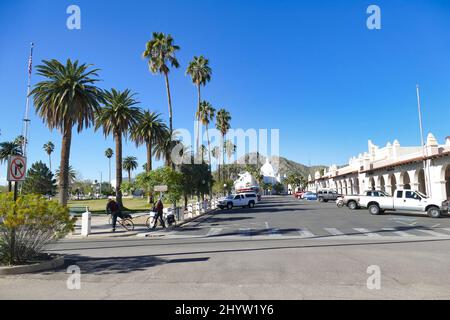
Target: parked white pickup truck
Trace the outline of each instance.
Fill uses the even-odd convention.
[[[377,192],[378,196],[361,196],[359,199],[359,205],[362,207],[367,208],[372,215],[378,215],[386,211],[396,211],[419,212],[427,213],[431,218],[439,218],[443,214],[448,213],[449,207],[449,201],[435,198],[430,198],[423,194],[417,191],[407,190],[396,190],[393,198],[381,190]]]
[[[241,193],[239,194],[235,194],[220,198],[218,202],[218,206],[221,210],[222,209],[226,208],[230,210],[234,207],[246,207],[253,208],[258,202],[257,195],[254,193]]]

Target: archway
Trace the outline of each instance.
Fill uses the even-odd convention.
[[[354,182],[354,184],[355,194],[358,195],[360,194],[360,191],[359,180],[357,177]]]
[[[350,186],[349,184],[350,194],[353,195],[354,193],[354,188],[353,179],[351,179],[349,180]]]
[[[391,195],[395,195],[394,194],[397,189],[397,182],[394,174],[392,174],[389,176],[389,180],[391,187]]]
[[[385,191],[384,192],[386,191],[385,180],[383,176],[380,176],[379,179],[381,191]]]
[[[339,194],[343,194],[342,189],[342,181],[338,181],[337,183],[338,191]]]
[[[370,190],[375,190],[376,188],[375,180],[372,176],[369,180],[369,186]]]
[[[447,199],[450,199],[450,164],[446,166],[444,174],[446,190],[446,193]]]
[[[348,194],[347,183],[345,179],[343,182],[343,194],[347,195]]]
[[[425,174],[424,169],[420,169],[417,174],[418,191],[419,191],[425,194],[426,193],[426,189]]]
[[[403,172],[401,175],[401,176],[403,187],[406,190],[411,190],[411,182],[410,177],[408,173],[409,172]]]

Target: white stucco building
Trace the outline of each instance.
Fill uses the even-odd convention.
[[[324,174],[316,172],[314,177],[308,176],[308,189],[315,192],[319,189],[326,188],[334,189],[343,194],[360,194],[366,190],[377,189],[393,194],[395,190],[400,188],[417,190],[437,198],[450,199],[450,137],[446,138],[445,144],[439,144],[435,137],[430,133],[427,138],[425,147],[403,147],[396,139],[392,144],[388,142],[384,148],[374,145],[369,139],[368,146],[368,151],[351,158],[347,166],[340,168],[334,165],[325,170]]]

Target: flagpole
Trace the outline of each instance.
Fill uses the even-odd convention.
[[[426,195],[431,196],[430,178],[428,165],[427,164],[427,159],[426,161],[427,153],[426,148],[424,140],[423,127],[422,116],[420,100],[419,86],[417,83],[416,88],[416,89],[418,108],[419,120],[419,124],[421,139],[421,143],[423,155],[423,159],[424,173],[425,181]]]
[[[30,121],[29,116],[29,100],[31,85],[32,63],[32,59],[33,53],[34,43],[31,43],[29,62],[28,69],[28,76],[27,93],[26,104],[25,115],[23,121],[23,143],[22,148],[23,152],[23,156],[26,157],[27,152],[28,136],[28,126]]]

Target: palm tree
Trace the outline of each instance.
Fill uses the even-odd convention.
[[[111,148],[107,148],[105,151],[105,155],[108,159],[109,163],[109,183],[111,186],[111,159],[114,154],[113,150]]]
[[[208,148],[208,152],[209,162],[211,166],[211,157],[210,142],[208,128],[209,123],[214,120],[215,112],[215,110],[210,103],[206,101],[202,101],[198,112],[197,115],[198,118],[202,123],[205,127],[207,136]]]
[[[135,170],[138,166],[137,158],[133,156],[127,156],[129,157],[125,157],[123,161],[123,167],[128,173],[128,182],[131,183],[131,171]]]
[[[131,130],[131,139],[136,142],[136,147],[145,143],[147,150],[147,161],[145,167],[146,172],[150,172],[152,169],[152,155],[154,147],[157,144],[163,143],[164,139],[168,136],[168,129],[166,125],[160,117],[161,115],[158,113],[148,111],[143,112],[141,119],[137,123]]]
[[[154,37],[146,43],[146,49],[143,54],[143,57],[148,59],[148,63],[150,71],[155,74],[164,74],[168,100],[169,116],[169,127],[170,137],[172,137],[173,129],[172,121],[173,121],[171,97],[168,75],[170,71],[169,65],[175,68],[179,68],[179,63],[175,56],[176,51],[180,50],[180,46],[174,45],[174,41],[171,35],[165,35],[164,33],[154,32],[152,36]]]
[[[67,171],[68,177],[68,190],[70,190],[72,184],[73,185],[77,179],[77,173],[73,168],[72,166],[69,166]],[[59,167],[55,172],[55,178],[57,181],[59,183],[61,179],[61,171]]]
[[[51,160],[51,154],[54,150],[55,149],[55,145],[50,141],[47,142],[47,143],[43,145],[43,148],[48,155],[49,159],[49,167],[50,171],[52,171]]]
[[[112,88],[111,91],[105,91],[103,99],[104,99],[104,106],[100,109],[96,116],[95,131],[102,127],[105,137],[111,134],[113,135],[115,141],[116,165],[116,201],[122,208],[122,194],[121,190],[122,178],[122,137],[126,137],[130,128],[137,124],[142,115],[140,109],[133,106],[139,103],[134,99],[134,95],[127,89],[122,92]]]
[[[14,155],[22,155],[22,147],[20,143],[18,143],[17,138],[16,140],[9,142],[4,142],[0,143],[0,164],[4,164],[3,163],[8,161],[9,156]],[[8,183],[8,191],[11,192],[12,190],[12,183],[10,180]]]
[[[48,79],[36,84],[30,95],[34,95],[34,104],[37,112],[50,129],[57,129],[62,133],[61,156],[61,178],[59,182],[59,200],[62,205],[67,205],[68,197],[68,173],[72,135],[72,127],[77,126],[77,132],[81,132],[85,128],[89,127],[94,120],[95,114],[98,109],[102,95],[100,90],[94,85],[98,80],[97,69],[87,70],[91,65],[82,64],[80,65],[78,61],[72,62],[69,58],[65,65],[54,59],[49,61],[44,60],[42,65],[37,66],[37,74]]]
[[[221,153],[221,148],[219,146],[215,146],[211,151],[211,156],[215,158],[219,168],[218,172],[219,176],[219,181],[220,179],[220,167],[219,160]]]
[[[230,159],[235,152],[236,152],[237,148],[237,147],[231,140],[227,140],[226,142],[225,140],[224,147],[225,153],[228,159],[228,164],[230,161]],[[228,169],[227,173],[228,171],[228,179],[230,179],[230,174]]]
[[[231,117],[230,113],[224,109],[220,109],[217,113],[216,122],[216,128],[221,132],[222,138],[222,142],[225,141],[225,136],[228,131],[229,130],[231,125],[230,126]],[[222,155],[222,162],[224,165],[225,161],[225,143],[222,143],[223,152]]]
[[[191,76],[192,82],[197,86],[198,98],[198,102],[196,114],[196,120],[199,122],[201,121],[200,115],[201,101],[201,86],[205,86],[207,82],[209,82],[211,78],[212,70],[209,65],[209,60],[202,56],[198,57],[194,56],[193,60],[190,62],[188,67],[186,71],[186,74]],[[197,133],[196,148],[197,152],[199,152],[199,125],[198,123],[197,129]]]

